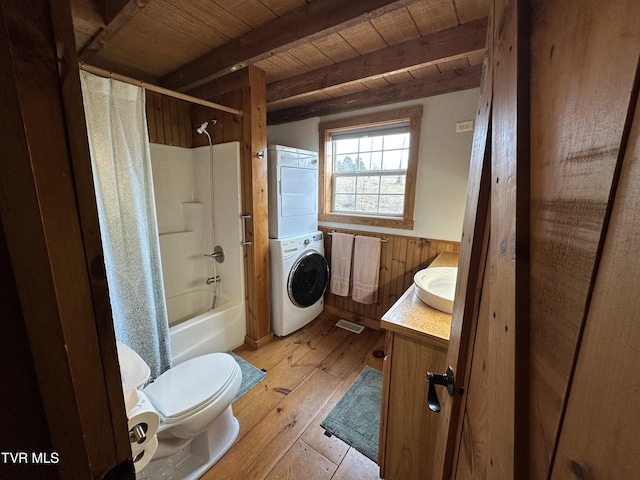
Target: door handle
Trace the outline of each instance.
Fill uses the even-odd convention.
[[[438,374],[431,372],[427,372],[428,391],[427,398],[427,402],[429,407],[432,411],[437,413],[440,412],[441,407],[435,387],[437,385],[441,385],[446,387],[449,396],[453,396],[454,390],[454,373],[452,368],[450,365],[444,374]]]

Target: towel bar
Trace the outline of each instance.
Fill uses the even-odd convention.
[[[387,237],[383,237],[379,239],[381,243],[387,243],[389,240],[389,238]],[[330,236],[337,232],[333,231],[328,232],[329,237]],[[353,235],[356,236],[358,235]]]

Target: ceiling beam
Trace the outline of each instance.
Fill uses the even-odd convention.
[[[455,59],[484,49],[487,25],[487,17],[475,21],[392,46],[303,74],[275,82],[267,86],[267,103],[306,94],[334,86],[358,82],[364,79],[375,79],[389,74],[402,72],[413,68]]]
[[[105,26],[85,45],[79,54],[79,60],[86,62],[90,62],[97,53],[103,48],[106,43],[136,15],[147,6],[150,0],[105,0],[103,3],[103,18]]]
[[[214,79],[206,83],[189,90],[189,95],[208,100],[220,95],[236,90],[241,87],[246,78],[246,73],[240,68],[239,70],[221,77]]]
[[[285,123],[370,107],[427,97],[462,90],[479,87],[482,65],[476,65],[470,67],[445,72],[438,75],[413,80],[394,85],[390,85],[374,89],[346,95],[301,106],[272,111],[267,113],[267,124],[272,125]]]
[[[412,3],[416,0],[361,0],[355,1],[333,0],[309,1],[302,7],[287,13],[203,55],[184,66],[170,73],[163,78],[163,86],[174,90],[187,91],[197,86],[279,53],[374,18]]]

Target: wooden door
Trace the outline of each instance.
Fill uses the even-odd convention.
[[[612,205],[612,210],[594,285],[566,407],[553,462],[550,469],[551,479],[580,478],[598,478],[625,479],[638,478],[640,470],[640,459],[638,455],[638,433],[640,429],[640,417],[637,413],[640,397],[638,374],[640,370],[640,296],[640,196],[640,104],[636,103],[633,123]]]
[[[456,372],[456,394],[453,402],[446,401],[447,427],[439,440],[439,459],[433,478],[630,478],[640,470],[640,460],[631,446],[639,425],[634,421],[640,382],[632,372],[638,371],[638,329],[630,319],[638,317],[637,288],[640,266],[636,261],[638,246],[637,223],[640,207],[633,185],[637,185],[638,131],[637,108],[640,48],[640,4],[624,0],[606,4],[595,0],[567,2],[533,1],[525,11],[517,1],[494,1],[492,7],[493,28],[489,28],[489,55],[479,110],[460,263],[461,278],[457,289],[448,362]],[[480,204],[489,197],[490,239],[484,248],[480,240]],[[480,187],[482,163],[490,169],[489,194]],[[478,146],[487,136],[491,122],[491,152],[481,156]],[[490,111],[490,121],[483,121],[483,109]],[[483,270],[482,252],[486,252],[487,261]]]
[[[484,336],[475,340],[481,333],[478,329],[478,320],[486,263],[490,215],[490,186],[491,124],[493,85],[493,17],[490,13],[487,31],[486,53],[484,59],[480,93],[471,158],[464,220],[460,251],[458,276],[447,359],[447,365],[452,366],[456,377],[456,389],[452,398],[445,395],[443,391],[439,392],[442,419],[437,439],[433,479],[449,478],[455,465],[453,459],[459,448],[459,440],[469,394],[471,363],[473,359],[473,345],[486,343]],[[486,318],[487,304],[486,295],[483,310]],[[488,431],[484,428],[478,432]]]

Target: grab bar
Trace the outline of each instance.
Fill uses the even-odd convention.
[[[247,219],[251,219],[251,215],[249,214],[243,214],[242,216],[241,214],[242,224],[242,241],[241,245],[244,246],[251,246],[252,242],[246,240],[246,221]]]

